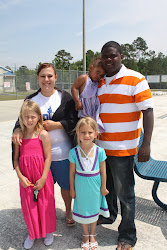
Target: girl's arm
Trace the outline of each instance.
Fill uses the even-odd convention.
[[[43,130],[42,131],[40,135],[40,138],[42,142],[44,152],[44,156],[45,160],[44,163],[44,167],[42,175],[40,179],[35,183],[34,188],[34,189],[38,190],[42,189],[44,185],[48,175],[49,169],[50,171],[51,159],[51,144],[49,135],[47,131]]]
[[[25,188],[31,185],[33,185],[28,179],[28,178],[22,175],[19,165],[19,146],[17,143],[14,147],[14,160],[13,165],[14,163],[14,168],[16,171],[18,177],[22,186]]]
[[[107,162],[103,161],[101,162],[100,163],[100,167],[101,181],[101,193],[104,197],[105,196],[110,192],[106,189],[106,163]]]
[[[76,168],[76,164],[75,163],[71,163],[70,161],[70,196],[74,199],[76,196],[74,185],[75,176]]]
[[[78,95],[78,91],[79,91],[79,95],[81,94],[85,86],[87,79],[87,75],[80,75],[76,80],[73,85],[71,89],[71,93],[73,98],[75,102],[75,106],[76,110],[80,110],[82,109],[82,105],[79,99]]]

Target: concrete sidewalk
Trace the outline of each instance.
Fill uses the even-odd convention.
[[[15,172],[12,168],[11,157],[11,136],[14,123],[18,116],[20,107],[23,101],[0,101],[0,136],[1,140],[0,145],[0,158],[1,162],[0,169],[0,249],[7,250],[11,249],[18,250],[23,249],[22,244],[27,236],[28,232],[21,211],[18,180]],[[133,249],[136,250],[152,250],[167,249],[167,212],[158,207],[153,200],[151,193],[153,182],[151,181],[144,180],[135,175],[136,183],[135,189],[136,193],[136,224],[138,241]],[[67,227],[65,223],[65,213],[64,204],[62,200],[59,187],[55,184],[55,194],[57,213],[57,230],[54,234],[54,241],[51,247],[45,247],[42,239],[36,240],[32,249],[33,250],[52,249],[62,250],[69,249],[80,249],[80,245],[82,236],[82,229],[80,224],[78,224],[74,227]],[[155,110],[155,121],[152,142],[152,156],[156,159],[163,160],[167,160],[166,146],[167,140],[167,95],[161,96],[154,96]],[[117,244],[117,229],[119,225],[121,217],[119,213],[116,222],[112,225],[97,226],[97,240],[99,245],[98,249],[105,250],[109,249],[114,250]],[[167,204],[167,184],[162,182],[158,190],[158,194],[162,201]]]

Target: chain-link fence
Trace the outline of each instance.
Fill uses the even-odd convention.
[[[4,95],[10,97],[7,99],[21,99],[34,92],[39,89],[39,87],[36,76],[35,69],[33,74],[27,74],[19,75],[19,76],[13,73],[12,75],[4,75],[0,74],[0,100],[3,100],[4,96]],[[81,71],[76,70],[72,70],[68,69],[70,70],[56,70],[57,72],[57,77],[56,86],[61,89],[63,89],[69,92],[70,94],[72,85],[79,76],[80,75],[84,73]],[[153,89],[160,89],[167,90],[167,75],[148,75],[146,77],[149,83],[150,88]]]
[[[0,100],[4,100],[4,95],[9,97],[9,99],[21,99],[34,92],[39,89],[39,83],[38,85],[36,74],[34,70],[34,74],[23,74],[21,75],[13,74],[7,77],[8,76],[0,74]],[[57,78],[56,85],[59,89],[63,89],[71,93],[71,89],[72,85],[78,77],[82,74],[83,74],[83,71],[75,70],[56,70],[57,74]]]

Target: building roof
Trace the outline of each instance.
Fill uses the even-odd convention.
[[[2,69],[7,72],[3,73],[3,75],[8,76],[14,76],[15,75],[12,70],[7,69],[7,68],[0,66],[0,69]]]

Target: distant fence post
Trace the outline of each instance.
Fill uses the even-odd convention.
[[[62,86],[61,86],[63,90],[64,88],[64,69],[62,67]]]
[[[71,86],[71,70],[69,65],[69,79],[68,90],[70,94]]]
[[[78,66],[77,68],[77,79],[78,77]]]
[[[160,89],[162,89],[162,85],[161,76],[160,74]]]
[[[17,81],[16,72],[15,74],[15,82],[16,94],[16,101],[18,99],[17,86]]]

